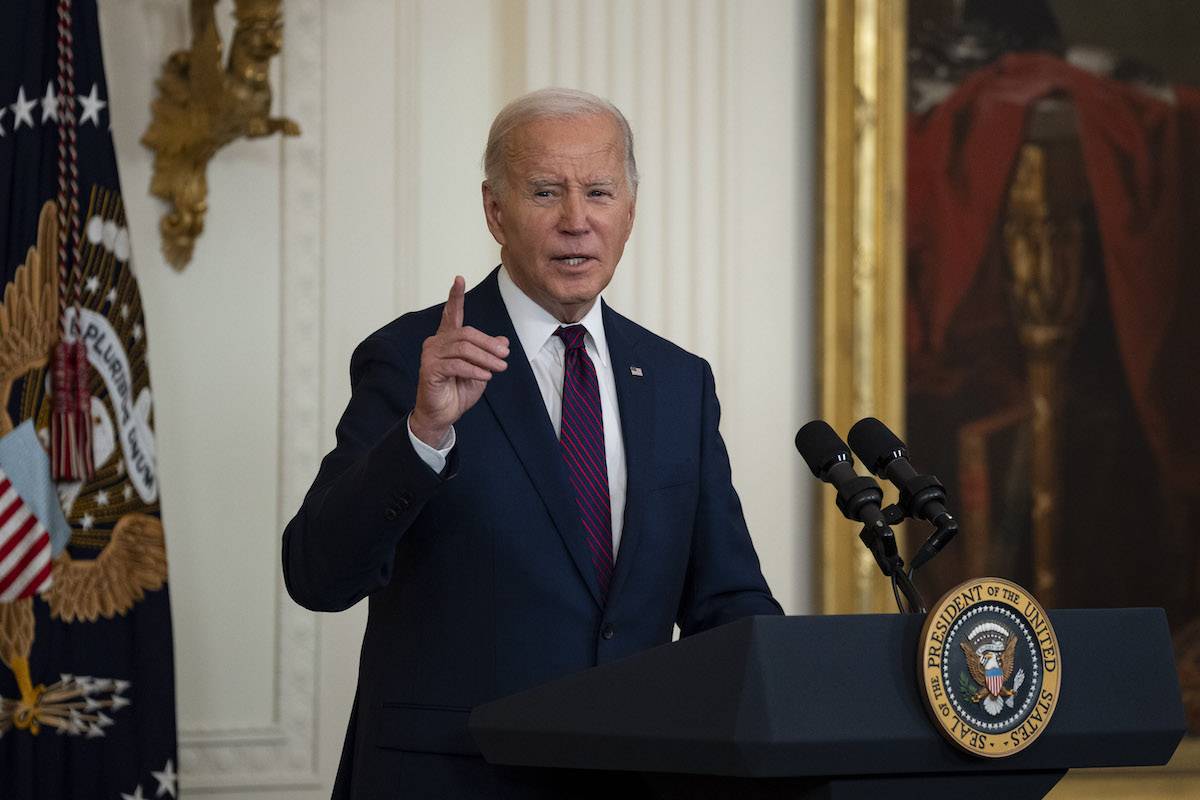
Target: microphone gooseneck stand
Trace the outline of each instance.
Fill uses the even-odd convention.
[[[856,475],[849,449],[828,424],[818,419],[805,425],[796,435],[795,444],[816,478],[835,486],[837,506],[844,516],[863,525],[858,537],[870,551],[884,576],[890,579],[898,609],[902,612],[926,613],[924,601],[912,581],[910,572],[904,570],[904,562],[898,551],[895,535],[890,526],[903,520],[905,513],[896,505],[881,509],[883,494],[873,477]]]
[[[912,563],[906,571],[903,560],[897,556],[894,570],[885,569],[877,553],[876,559],[884,573],[891,581],[893,594],[899,611],[903,613],[927,613],[927,608],[920,592],[913,581],[913,576],[918,565],[916,560],[922,555],[920,550]],[[905,512],[900,504],[892,504],[882,509],[883,518],[891,525],[898,524],[911,516]],[[865,529],[859,536],[867,544],[867,533]],[[876,549],[872,548],[873,555]]]
[[[907,446],[883,422],[868,416],[856,423],[849,432],[850,445],[870,472],[891,481],[899,491],[899,503],[884,509],[885,516],[894,524],[905,518],[925,520],[935,529],[918,550],[907,573],[910,582],[916,571],[938,554],[959,532],[959,522],[946,510],[947,494],[944,486],[934,475],[918,474],[908,460]]]

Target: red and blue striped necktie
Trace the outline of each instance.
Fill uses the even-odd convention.
[[[607,470],[602,410],[596,369],[585,348],[585,328],[581,325],[557,328],[555,333],[565,344],[560,446],[575,493],[584,533],[598,581],[602,602],[606,600],[614,565],[612,541],[611,508]]]

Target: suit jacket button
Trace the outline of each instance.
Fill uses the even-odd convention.
[[[384,511],[384,516],[387,521],[394,521],[398,518],[399,514],[397,508],[393,507],[389,507]]]
[[[601,634],[602,638],[606,640],[611,640],[615,635],[615,627],[611,623],[607,623],[602,627]]]

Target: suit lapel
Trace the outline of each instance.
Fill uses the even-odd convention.
[[[495,272],[467,296],[464,315],[467,322],[488,334],[507,336],[510,346],[508,369],[493,376],[483,395],[545,505],[582,579],[587,585],[595,601],[600,604],[600,592],[597,578],[586,543],[575,498],[554,430],[530,366],[500,295]]]
[[[625,453],[627,480],[625,509],[621,542],[617,557],[613,581],[609,594],[610,605],[628,578],[644,528],[642,520],[647,498],[649,478],[654,447],[653,438],[654,372],[651,365],[643,364],[638,357],[638,329],[604,304],[602,309],[606,335],[617,395]],[[634,375],[633,368],[639,368],[642,375]]]

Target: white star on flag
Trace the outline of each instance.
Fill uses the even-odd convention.
[[[98,85],[94,82],[90,92],[87,96],[79,95],[77,99],[83,109],[79,122],[81,127],[90,119],[96,127],[100,127],[99,116],[99,112],[106,107],[107,103],[98,97]]]
[[[6,132],[3,126],[2,121],[4,116],[8,110],[6,106],[0,106],[0,137],[6,136]]]
[[[132,329],[132,335],[135,342],[140,340],[143,335],[143,330],[141,324],[135,323]]]
[[[14,132],[20,127],[23,121],[32,128],[34,124],[33,118],[31,114],[33,107],[37,104],[38,100],[27,100],[22,85],[19,90],[16,102],[10,106],[14,114],[14,124],[13,128]]]
[[[123,793],[121,795],[122,800],[145,800],[140,784],[138,784],[133,794]]]
[[[44,125],[48,119],[58,120],[58,98],[53,91],[53,83],[48,81],[45,94],[42,100],[42,114],[41,121]]]
[[[172,798],[176,798],[176,790],[177,776],[174,768],[172,759],[168,759],[162,771],[151,771],[153,778],[158,782],[158,786],[155,797],[160,797],[165,794],[169,794]]]
[[[97,506],[107,506],[109,503],[109,496],[106,490],[99,490],[95,496],[95,501]]]
[[[93,528],[95,519],[89,514],[85,513],[80,520],[81,529],[88,530]],[[80,679],[81,684],[84,679]]]
[[[85,290],[90,293],[97,291],[99,286],[99,279],[95,276],[90,276],[85,283]]]
[[[117,293],[115,288],[112,288],[106,295],[105,299],[111,304],[114,303],[117,297]]]

